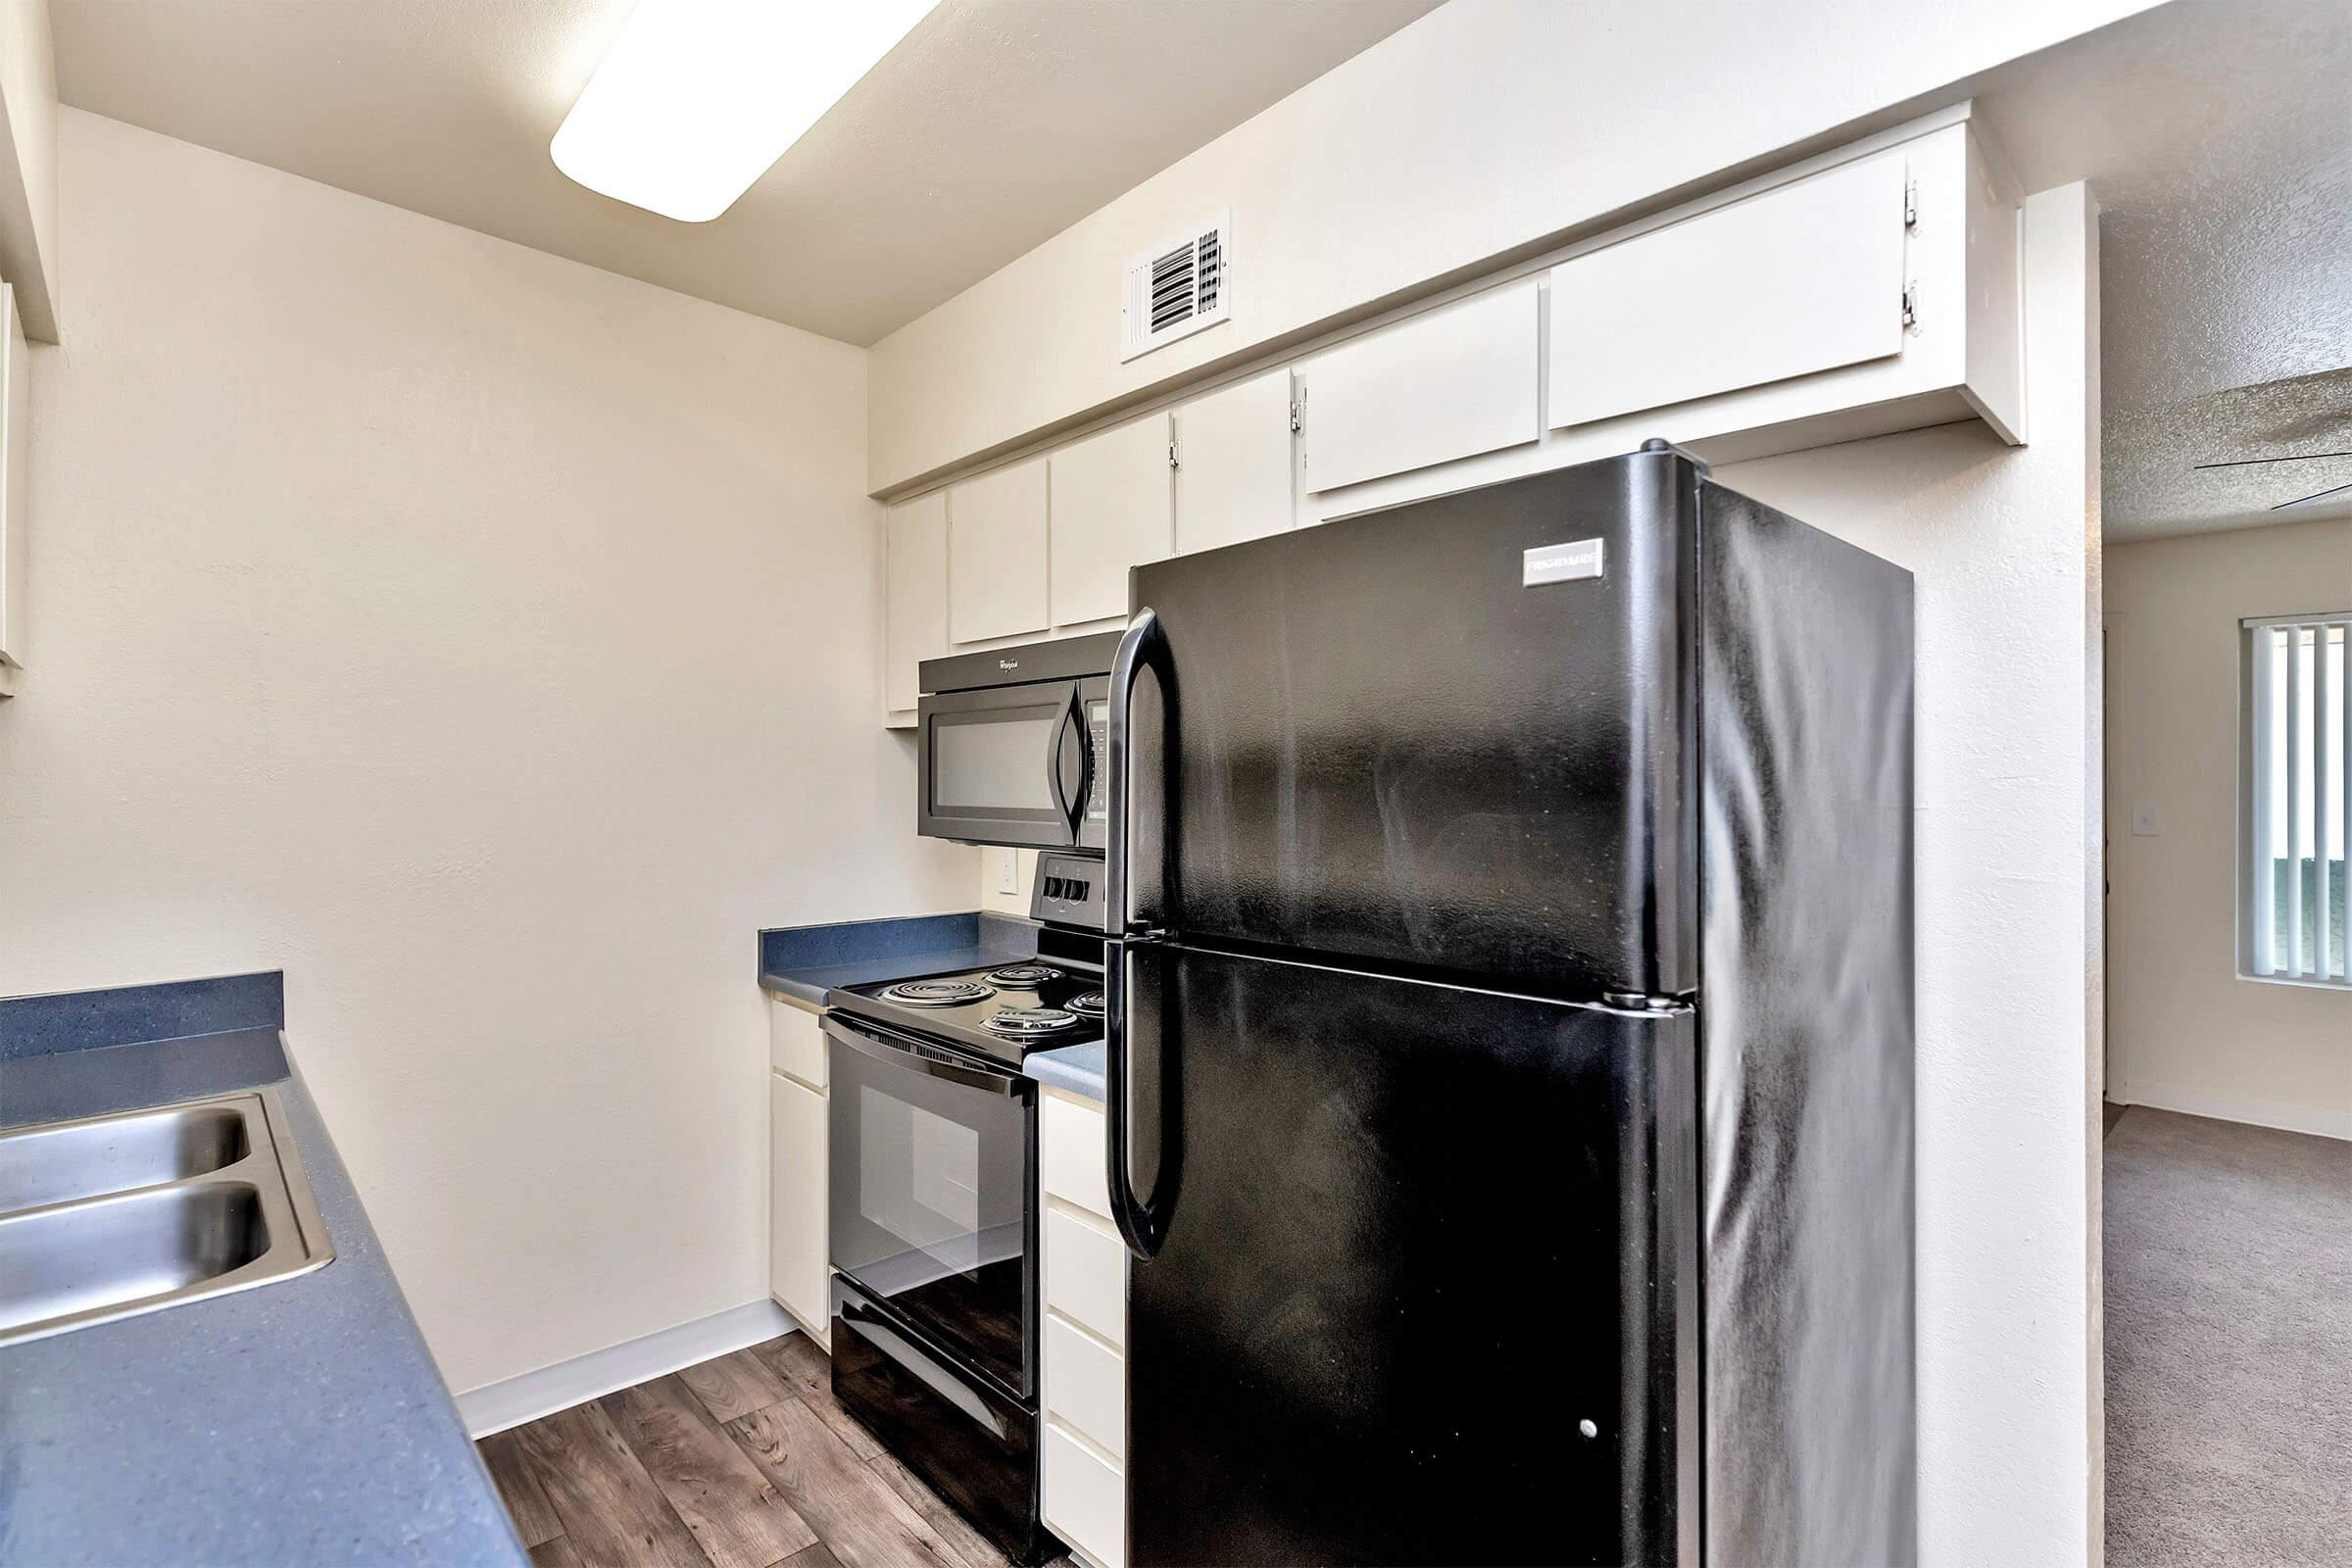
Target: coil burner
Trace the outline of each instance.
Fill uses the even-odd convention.
[[[1014,1038],[1035,1038],[1053,1035],[1074,1027],[1078,1020],[1074,1014],[1061,1008],[1003,1008],[983,1020],[983,1026],[991,1032]]]
[[[879,1000],[898,1004],[920,1007],[943,1007],[968,1004],[985,1000],[995,994],[994,987],[971,980],[920,980],[891,985],[879,994]]]
[[[1034,990],[1046,983],[1062,978],[1063,970],[1043,964],[1017,964],[992,970],[986,977],[988,981],[996,985],[1016,989]]]

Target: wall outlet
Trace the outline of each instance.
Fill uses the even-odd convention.
[[[2131,833],[2134,836],[2157,836],[2159,831],[2157,808],[2151,805],[2137,805],[2132,808],[2131,814]]]
[[[996,893],[1003,896],[1017,896],[1019,892],[1019,857],[1017,851],[1005,848],[991,851],[996,859],[995,876]]]

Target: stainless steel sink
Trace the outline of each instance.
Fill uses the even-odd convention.
[[[0,1346],[291,1278],[326,1263],[334,1255],[274,1090],[259,1090],[159,1108],[21,1129],[0,1135]]]
[[[39,1127],[0,1136],[0,1213],[167,1183],[214,1171],[245,1157],[251,1151],[244,1117],[228,1104],[199,1103]]]

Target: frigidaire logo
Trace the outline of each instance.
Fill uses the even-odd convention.
[[[1013,670],[1018,668],[1018,660],[999,660],[1000,670]]]

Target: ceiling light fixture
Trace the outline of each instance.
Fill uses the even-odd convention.
[[[641,0],[553,138],[550,154],[563,173],[592,190],[681,221],[706,222],[720,216],[931,9],[933,0]]]

